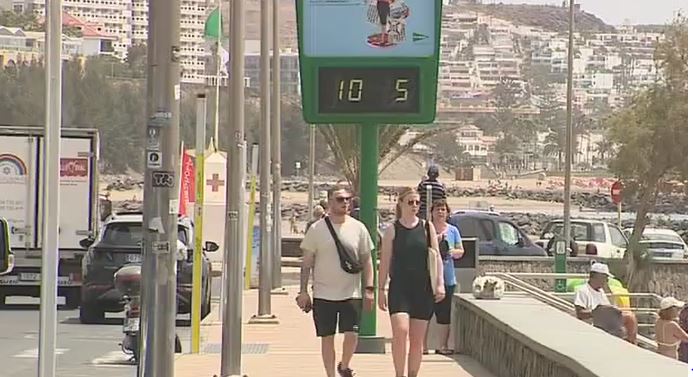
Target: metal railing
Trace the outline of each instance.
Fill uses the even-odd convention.
[[[574,305],[564,298],[572,297],[575,293],[560,293],[548,292],[524,281],[521,279],[547,279],[551,280],[562,279],[576,279],[587,278],[589,274],[579,273],[518,273],[488,272],[484,275],[500,278],[508,285],[540,301],[557,309],[567,313],[576,318],[575,309]],[[641,298],[657,300],[658,303],[661,298],[659,295],[648,293],[611,293],[606,296],[613,297],[618,297],[627,296],[633,298]],[[639,346],[650,350],[657,350],[657,343],[653,340],[638,333],[637,338],[637,342]],[[656,309],[637,307],[632,307],[628,309],[634,313],[642,313],[656,316]],[[642,323],[639,327],[651,329],[653,325],[649,323]]]

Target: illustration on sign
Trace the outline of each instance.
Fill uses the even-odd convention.
[[[159,128],[150,126],[147,129],[147,149],[150,150],[154,150],[156,151],[160,150],[160,141],[159,137],[160,133]]]
[[[435,53],[434,37],[435,31],[435,2],[430,0],[303,0],[303,53],[308,56],[321,57],[347,56],[352,57],[429,57]]]
[[[27,168],[23,161],[18,157],[12,154],[0,154],[0,175],[5,177],[16,176],[25,176],[27,172]]]
[[[88,177],[88,169],[89,163],[88,159],[78,158],[60,158],[60,177]]]
[[[161,158],[162,160],[161,152],[153,151],[148,151],[147,154],[147,167],[150,168],[161,168],[162,164]]]

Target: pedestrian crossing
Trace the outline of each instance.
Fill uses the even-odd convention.
[[[135,365],[131,355],[128,355],[119,350],[113,350],[94,357],[90,360],[85,360],[85,363],[93,366],[110,367],[132,367]],[[30,348],[17,353],[12,356],[13,358],[24,359],[38,359],[38,355],[39,353],[38,348]],[[79,351],[73,351],[68,348],[56,348],[55,353],[59,359],[61,356],[72,357],[71,350],[73,354]]]
[[[38,348],[31,348],[14,355],[13,357],[18,358],[26,358],[30,359],[33,358],[37,359],[39,353]],[[59,356],[60,355],[64,354],[65,352],[69,351],[69,349],[57,348],[55,350],[55,354]]]

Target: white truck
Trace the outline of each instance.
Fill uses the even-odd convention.
[[[14,269],[8,274],[0,276],[0,306],[4,305],[7,296],[26,296],[39,297],[40,291],[42,252],[44,193],[46,189],[44,173],[43,127],[19,126],[0,126],[0,207],[0,216],[9,222],[10,246],[14,254]],[[97,129],[65,129],[61,130],[60,183],[60,195],[58,287],[58,295],[65,297],[67,308],[75,308],[79,306],[81,295],[81,260],[86,251],[80,244],[80,240],[89,237],[95,237],[99,227],[98,164],[99,138]]]

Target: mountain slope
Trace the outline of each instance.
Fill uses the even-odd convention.
[[[569,25],[569,15],[568,8],[548,5],[512,4],[460,4],[449,8],[459,11],[473,12],[475,11],[518,24],[538,27],[548,31],[561,32],[567,32]],[[575,26],[577,31],[602,32],[612,32],[615,30],[613,26],[607,24],[598,17],[590,13],[582,11],[576,11],[575,20]]]

